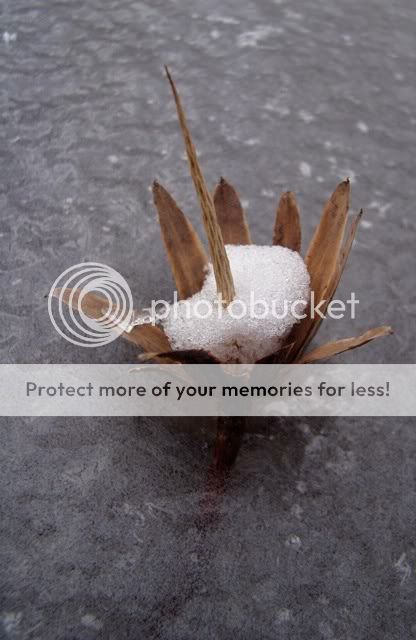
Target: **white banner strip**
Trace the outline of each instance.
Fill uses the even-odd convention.
[[[0,415],[6,416],[268,416],[416,416],[416,365],[234,365],[225,367],[214,365],[108,365],[9,365],[0,365]]]

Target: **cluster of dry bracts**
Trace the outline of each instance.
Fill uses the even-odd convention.
[[[239,198],[234,188],[222,178],[212,196],[203,177],[178,93],[168,70],[166,70],[173,93],[189,162],[190,170],[200,205],[209,248],[208,256],[195,230],[166,189],[156,182],[153,187],[154,201],[158,212],[162,235],[180,300],[186,299],[200,291],[203,285],[208,263],[212,263],[218,292],[227,305],[235,296],[233,279],[225,247],[229,244],[246,245],[251,244],[250,233]],[[362,211],[354,217],[348,228],[348,215],[350,184],[347,180],[339,184],[325,205],[322,215],[304,258],[311,280],[310,288],[314,293],[315,305],[324,301],[320,309],[324,312],[334,295],[345,267],[361,217]],[[334,341],[308,351],[308,347],[320,326],[321,316],[310,314],[294,326],[277,352],[272,353],[258,362],[267,363],[310,363],[330,358],[335,355],[363,345],[374,339],[392,333],[388,325],[370,329],[360,336]],[[172,350],[169,340],[161,328],[150,323],[136,325],[122,334],[128,340],[138,345],[144,352],[141,357],[160,361],[190,363],[214,363],[219,361],[201,345],[198,349],[179,351]],[[294,194],[289,192],[282,195],[277,210],[272,244],[284,246],[296,252],[301,252],[301,229],[299,211]],[[83,299],[83,312],[93,318],[103,317],[103,298],[91,293]],[[78,299],[77,295],[71,295],[71,304],[76,307]],[[65,294],[64,299],[70,300],[69,290]]]

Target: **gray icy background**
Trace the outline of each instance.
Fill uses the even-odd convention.
[[[162,64],[169,63],[181,91],[206,175],[212,185],[222,173],[237,186],[246,207],[255,242],[269,243],[278,194],[287,188],[297,192],[307,241],[324,202],[340,178],[352,179],[352,210],[365,209],[364,221],[340,293],[356,291],[361,301],[357,320],[327,323],[318,339],[348,336],[377,324],[392,323],[396,335],[343,357],[344,362],[415,362],[415,217],[414,202],[416,10],[413,0],[249,0],[147,0],[0,0],[1,181],[0,258],[1,362],[135,362],[136,350],[121,341],[93,352],[66,344],[51,327],[43,297],[61,270],[80,261],[95,260],[113,265],[129,280],[138,308],[154,296],[169,297],[172,286],[149,191],[154,176],[170,188],[198,228],[200,224],[175,115]],[[124,419],[3,419],[1,435],[1,638],[37,640],[147,639],[180,640],[241,638],[245,639],[406,640],[416,636],[415,591],[415,472],[416,434],[414,420],[341,419],[252,422],[214,525],[201,532],[195,524],[206,485],[213,422]]]

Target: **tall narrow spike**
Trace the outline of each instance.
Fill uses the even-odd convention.
[[[204,179],[197,157],[196,150],[192,140],[178,92],[167,67],[164,67],[174,96],[179,121],[183,136],[191,174],[201,207],[204,224],[208,239],[218,293],[222,296],[223,302],[228,305],[236,295],[229,262],[222,236],[220,227],[217,220],[213,199]]]

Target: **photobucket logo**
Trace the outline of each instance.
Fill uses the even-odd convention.
[[[78,346],[89,347],[99,347],[110,343],[129,327],[133,316],[133,303],[131,291],[128,284],[121,274],[114,269],[104,264],[93,262],[87,262],[74,265],[64,271],[55,281],[51,288],[48,301],[48,310],[51,321],[58,333],[68,341]],[[93,293],[103,298],[102,307],[99,299],[87,295]],[[53,302],[53,298],[57,298],[57,304]]]
[[[220,293],[215,301],[206,299],[192,300],[179,300],[177,292],[174,293],[173,303],[163,300],[153,300],[150,308],[146,309],[148,313],[148,321],[154,324],[162,322],[168,318],[172,320],[177,320],[179,316],[183,319],[195,319],[204,320],[214,315],[221,319],[225,314],[235,320],[250,319],[264,319],[271,316],[278,320],[283,320],[289,317],[299,321],[307,317],[341,319],[347,315],[354,320],[356,316],[356,306],[360,302],[353,291],[347,301],[337,300],[328,301],[324,299],[316,303],[314,290],[312,291],[309,300],[299,299],[289,302],[288,300],[278,303],[274,300],[265,300],[256,298],[254,292],[250,292],[250,298],[248,302],[240,299],[233,300],[228,306],[224,304]]]

